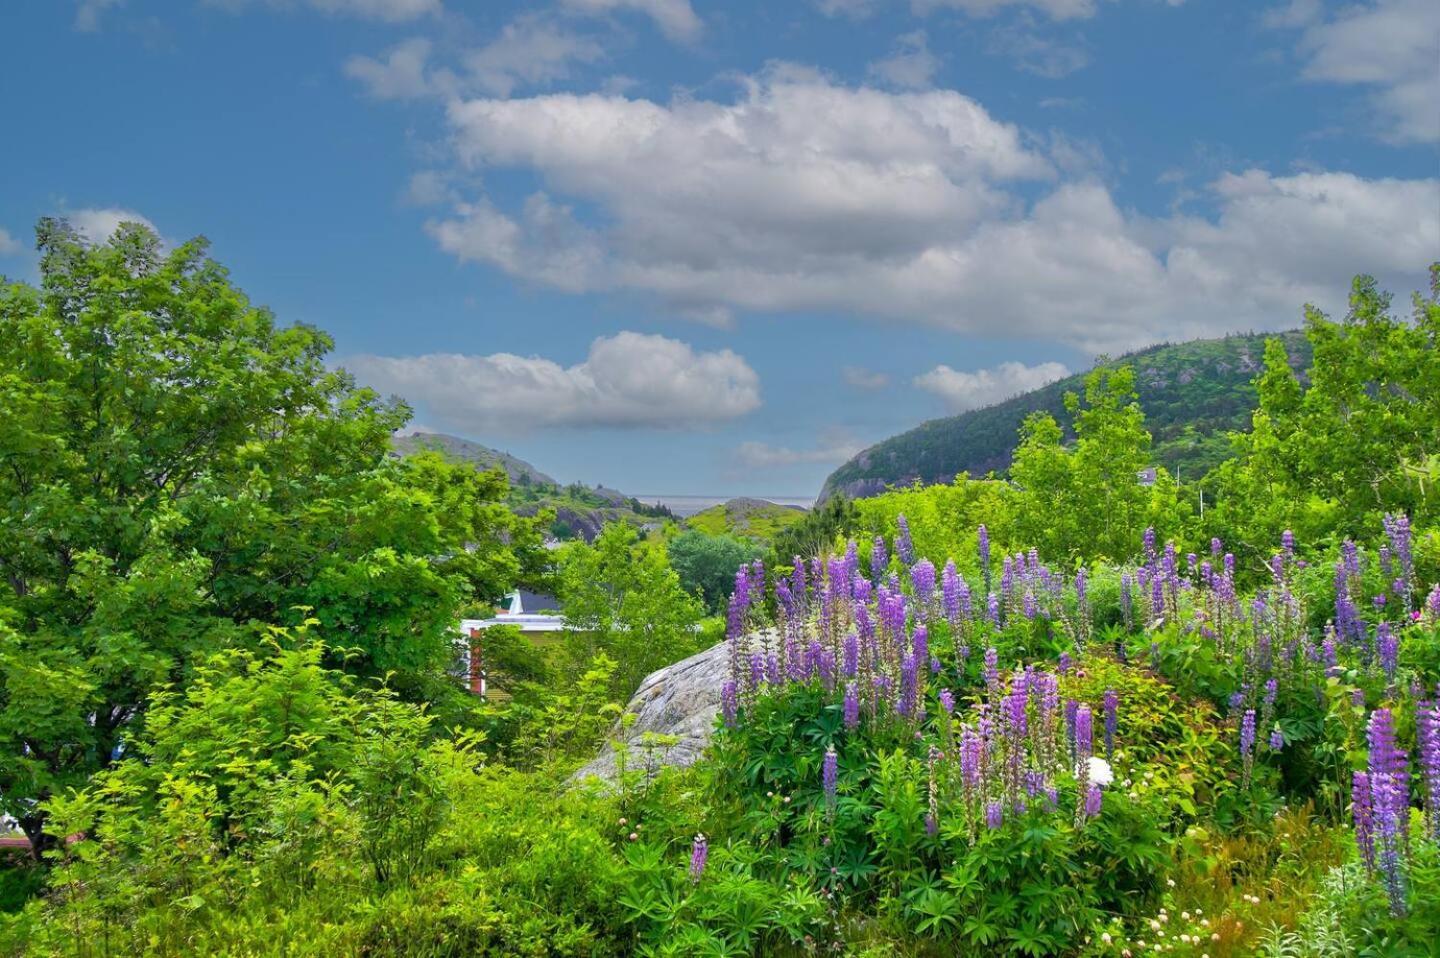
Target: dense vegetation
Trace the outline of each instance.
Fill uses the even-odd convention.
[[[0,384],[9,416],[1,427],[0,726],[6,807],[37,839],[38,860],[15,856],[0,869],[0,950],[27,955],[730,955],[1399,956],[1433,954],[1440,922],[1440,278],[1407,320],[1362,276],[1343,320],[1306,316],[1314,360],[1299,379],[1282,344],[1267,347],[1252,420],[1214,476],[1215,501],[1202,520],[1163,469],[1152,486],[1134,480],[1152,445],[1130,366],[1098,369],[1055,415],[1038,411],[1020,428],[1010,482],[970,479],[829,503],[776,537],[783,561],[744,558],[720,593],[707,587],[726,550],[638,534],[625,522],[543,556],[536,522],[513,515],[505,473],[386,452],[404,414],[323,365],[328,339],[255,310],[195,243],[166,254],[137,226],[96,248],[47,222],[42,288],[7,287],[0,306]],[[664,737],[625,747],[613,789],[568,778],[605,737],[644,671],[717,641],[700,616],[724,594],[726,643],[714,742],[696,766],[661,770]],[[572,628],[549,650],[497,633],[486,650],[510,697],[491,703],[460,695],[448,673],[448,631],[461,610],[530,575],[553,582]]]
[[[1134,372],[1139,403],[1154,440],[1151,460],[1188,479],[1199,479],[1231,455],[1228,432],[1246,428],[1258,397],[1253,383],[1268,336],[1251,334],[1150,347],[1097,365],[1128,365]],[[978,477],[1010,468],[1016,433],[1027,417],[1041,411],[1060,418],[1065,411],[1065,395],[1083,389],[1084,374],[1077,374],[987,407],[931,421],[866,449],[831,474],[820,491],[822,500],[841,493],[851,497],[872,495],[892,485],[946,483],[962,472]],[[1276,333],[1296,369],[1305,369],[1309,359],[1310,344],[1301,332]]]

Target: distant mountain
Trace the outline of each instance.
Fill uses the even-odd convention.
[[[1262,367],[1265,339],[1281,337],[1297,373],[1309,367],[1310,347],[1301,330],[1281,333],[1239,335],[1154,346],[1112,360],[1134,366],[1140,403],[1154,440],[1154,461],[1185,479],[1199,478],[1230,455],[1226,432],[1247,428],[1258,398],[1252,380]],[[868,448],[838,468],[823,484],[818,503],[841,491],[851,498],[872,495],[893,484],[950,482],[962,470],[976,477],[1008,469],[1022,422],[1030,413],[1045,410],[1069,427],[1062,399],[1067,391],[1083,391],[1083,372],[985,408],[928,422]]]
[[[803,519],[808,511],[800,506],[779,504],[761,499],[741,497],[710,507],[685,519],[686,526],[712,535],[725,534],[745,537],[768,544],[780,530]]]
[[[529,463],[511,455],[466,439],[443,434],[415,431],[403,436],[394,437],[391,444],[400,455],[407,456],[421,451],[432,450],[440,452],[453,460],[474,463],[478,469],[491,469],[498,465],[503,468],[513,483],[529,482],[536,484],[558,486],[558,482]]]

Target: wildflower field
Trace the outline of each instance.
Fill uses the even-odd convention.
[[[1440,955],[1440,268],[1404,318],[1369,277],[1357,277],[1344,319],[1306,314],[1312,363],[1298,375],[1279,340],[1268,343],[1249,430],[1230,435],[1231,459],[1186,486],[1154,462],[1130,364],[1100,363],[1059,419],[1037,412],[1022,426],[1008,473],[827,503],[777,532],[773,551],[698,591],[683,586],[666,538],[615,522],[590,543],[542,548],[548,517],[511,511],[505,476],[434,455],[392,456],[390,438],[410,414],[326,365],[327,337],[252,307],[197,241],[170,249],[137,224],[98,246],[42,221],[42,286],[0,289],[0,384],[0,570],[0,811],[16,825],[0,867],[0,953],[31,956],[1027,956],[1031,958]],[[661,733],[628,744],[626,704],[647,673],[704,651],[725,665],[697,697],[717,710],[707,747],[688,768],[665,765],[675,741]],[[485,611],[518,582],[554,589],[568,628],[542,651],[500,626],[478,647],[499,700],[480,700],[456,677],[457,622]],[[607,740],[617,740],[613,781],[575,777]]]

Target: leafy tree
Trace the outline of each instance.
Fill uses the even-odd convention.
[[[771,565],[777,568],[790,567],[795,556],[806,558],[828,551],[840,540],[850,535],[856,527],[858,516],[854,503],[842,494],[836,494],[815,507],[800,521],[788,526],[777,534],[773,544]]]
[[[1249,433],[1233,436],[1238,455],[1216,476],[1221,500],[1216,520],[1240,545],[1258,553],[1269,547],[1286,527],[1309,536],[1364,537],[1372,533],[1385,513],[1405,512],[1423,526],[1440,518],[1440,507],[1431,480],[1440,461],[1440,264],[1432,265],[1430,297],[1413,296],[1413,322],[1391,315],[1391,298],[1367,275],[1354,278],[1347,316],[1337,323],[1312,306],[1306,307],[1306,332],[1314,357],[1304,386],[1294,374],[1280,342],[1267,344],[1265,369],[1257,380],[1260,402]]]
[[[637,533],[626,523],[610,523],[591,545],[573,544],[563,554],[560,565],[558,598],[567,623],[567,641],[574,675],[581,675],[601,652],[617,662],[612,687],[615,697],[628,697],[647,673],[693,653],[702,610],[699,601],[687,593],[661,550],[637,547]]]
[[[1156,468],[1156,482],[1148,488],[1139,481],[1139,473],[1151,465],[1151,441],[1135,392],[1133,368],[1125,365],[1111,367],[1101,364],[1086,377],[1084,399],[1072,392],[1065,396],[1066,407],[1074,421],[1075,443],[1067,448],[1059,423],[1047,413],[1035,413],[1026,420],[1010,473],[1015,489],[1009,505],[1008,538],[1019,545],[1036,547],[1047,556],[1130,558],[1139,550],[1144,528],[1154,524],[1163,537],[1177,532],[1185,512],[1176,498],[1175,485],[1163,468]]]
[[[700,598],[709,614],[718,614],[724,610],[726,603],[734,589],[736,571],[740,565],[760,557],[762,551],[754,543],[728,535],[710,535],[698,530],[687,530],[668,542],[669,561],[687,592]]]
[[[396,689],[433,694],[449,658],[455,610],[462,600],[496,597],[538,559],[538,533],[497,505],[507,492],[504,475],[448,465],[434,456],[400,461],[389,455],[390,436],[409,416],[404,404],[382,400],[324,361],[332,340],[308,326],[280,327],[268,311],[252,305],[197,239],[166,252],[152,230],[125,223],[106,244],[88,245],[62,221],[40,221],[41,287],[13,284],[0,288],[0,492],[0,810],[17,818],[40,850],[44,843],[42,802],[113,762],[152,689],[184,678],[194,663],[220,649],[254,643],[261,623],[296,623],[308,614],[325,626],[334,641],[333,662],[361,675],[393,674]]]

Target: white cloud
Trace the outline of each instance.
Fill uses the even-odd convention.
[[[867,18],[875,13],[879,5],[880,0],[815,0],[815,5],[825,16],[830,17],[844,16],[856,20],[861,20]]]
[[[889,384],[890,377],[886,374],[856,366],[845,366],[842,370],[842,377],[845,383],[853,388],[870,391],[881,389]]]
[[[570,10],[592,14],[603,14],[621,10],[632,10],[649,16],[667,37],[673,40],[691,41],[697,38],[703,29],[702,21],[695,13],[688,0],[562,0],[563,5]]]
[[[745,442],[736,448],[735,457],[739,464],[749,469],[770,469],[811,464],[841,464],[862,451],[864,445],[841,434],[834,434],[822,438],[818,445],[805,449],[798,449],[754,441]]]
[[[353,16],[359,18],[390,22],[402,22],[438,13],[442,10],[441,0],[304,0],[305,4],[318,11],[337,16]],[[253,0],[205,0],[210,5],[238,11],[249,5]],[[284,8],[293,5],[291,0],[266,0],[270,6]]]
[[[927,13],[940,9],[956,9],[976,18],[989,17],[1008,7],[1026,8],[1040,12],[1055,20],[1082,19],[1092,17],[1096,14],[1096,0],[913,0],[912,5],[917,13]]]
[[[1085,145],[1028,136],[954,90],[902,93],[843,86],[811,72],[783,65],[744,82],[731,102],[679,97],[669,103],[602,95],[456,100],[448,109],[457,159],[473,172],[505,167],[535,174],[541,187],[517,210],[481,197],[458,203],[426,227],[445,251],[525,280],[573,292],[645,293],[680,315],[724,321],[735,311],[838,313],[985,335],[1045,338],[1097,352],[1239,329],[1277,328],[1295,323],[1303,302],[1342,309],[1350,275],[1364,270],[1401,290],[1423,286],[1425,265],[1440,257],[1440,179],[1371,179],[1321,171],[1282,177],[1252,170],[1202,186],[1213,215],[1152,218],[1122,209],[1089,171],[1098,162]],[[1015,187],[1026,181],[1056,184],[1023,201]]]
[[[426,74],[426,64],[431,48],[430,40],[417,37],[403,41],[388,51],[383,60],[359,55],[352,56],[344,64],[345,74],[365,85],[371,95],[379,99],[404,99],[421,97],[433,92]]]
[[[158,233],[159,231],[149,219],[134,211],[121,208],[110,207],[106,208],[84,208],[66,212],[62,215],[87,242],[99,244],[108,241],[122,222],[136,222],[148,227]]]
[[[1028,366],[1020,362],[1008,361],[993,368],[970,372],[958,371],[945,364],[914,378],[915,385],[941,398],[952,411],[959,412],[984,407],[1065,377],[1070,374],[1068,368],[1059,362],[1049,362]]]
[[[605,58],[604,49],[592,39],[573,32],[551,19],[535,16],[521,16],[504,27],[500,35],[490,43],[466,56],[464,61],[471,77],[482,92],[507,97],[519,85],[543,85],[567,78],[572,63],[593,63]]]
[[[940,59],[928,50],[926,31],[918,30],[898,37],[890,55],[869,65],[867,73],[889,86],[901,89],[923,89],[931,86],[933,78],[940,65]]]
[[[759,377],[743,358],[728,349],[698,353],[685,343],[661,336],[626,331],[595,339],[584,362],[565,367],[547,358],[500,353],[489,355],[433,354],[411,357],[355,356],[344,363],[362,382],[425,405],[428,415],[445,427],[473,434],[518,434],[537,429],[576,427],[663,428],[692,427],[734,419],[760,408]]]
[[[1018,69],[1049,79],[1060,79],[1083,68],[1090,62],[1090,55],[1080,41],[1067,41],[1043,35],[1037,28],[1030,17],[1026,14],[1018,22],[992,30],[987,46],[988,52],[1010,58]]]
[[[22,249],[21,243],[14,238],[6,229],[0,227],[0,256],[11,256],[19,253]]]
[[[1272,24],[1303,27],[1298,49],[1306,59],[1303,75],[1309,80],[1369,87],[1370,99],[1381,120],[1379,131],[1384,138],[1403,143],[1440,141],[1440,4],[1430,0],[1377,0],[1371,3],[1346,6],[1327,19],[1315,4],[1295,3],[1271,16]]]
[[[100,29],[102,16],[106,10],[122,5],[125,0],[80,0],[74,22],[74,29],[84,32],[94,32]]]

